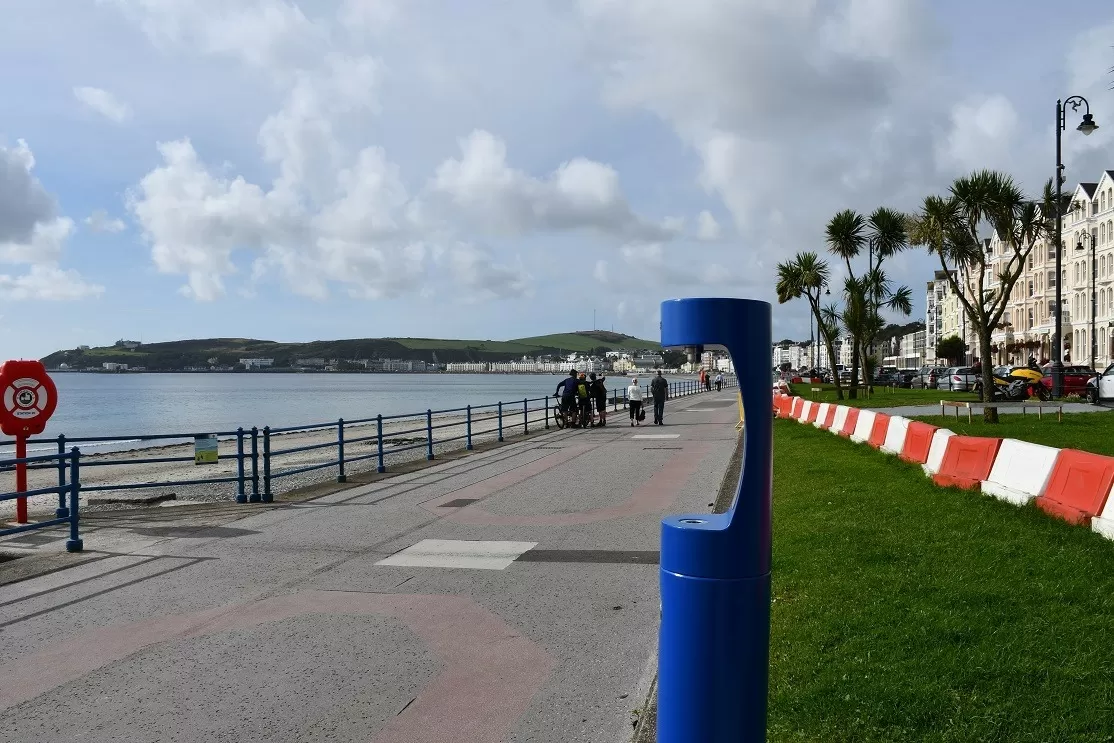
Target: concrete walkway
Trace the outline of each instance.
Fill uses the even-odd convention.
[[[80,564],[61,554],[62,570],[0,587],[0,620],[6,647],[0,666],[0,741],[370,741],[385,743],[628,741],[654,671],[657,626],[659,522],[664,512],[709,511],[736,443],[735,391],[681,399],[667,408],[667,426],[631,428],[621,415],[603,430],[557,431],[296,505],[188,507],[99,516],[84,536],[87,550]],[[62,534],[50,533],[36,551],[60,554]]]

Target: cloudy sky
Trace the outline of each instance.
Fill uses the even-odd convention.
[[[1065,139],[1069,185],[1114,167],[1113,7],[1090,3],[1058,15],[1033,0],[255,0],[36,0],[7,7],[0,33],[0,226],[0,356],[34,357],[82,343],[229,336],[292,340],[378,336],[506,338],[592,327],[656,337],[658,302],[675,296],[718,295],[771,298],[775,263],[800,249],[823,250],[822,227],[838,209],[911,208],[958,175],[980,167],[1008,169],[1032,192],[1053,172],[1055,100],[1073,94],[1088,96],[1101,130],[1085,140],[1070,127]],[[919,316],[931,260],[912,251],[895,260],[890,272],[916,290]],[[775,336],[808,337],[806,308],[790,305],[776,309]]]

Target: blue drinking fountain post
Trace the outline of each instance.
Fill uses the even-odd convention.
[[[733,504],[725,513],[671,516],[662,521],[660,572],[662,610],[659,653],[657,743],[756,743],[765,741],[769,657],[772,471],[772,418],[767,356],[771,345],[771,308],[767,302],[722,297],[668,300],[661,304],[661,346],[680,347],[696,358],[709,346],[725,348],[731,356],[738,378],[746,418],[741,475]]]

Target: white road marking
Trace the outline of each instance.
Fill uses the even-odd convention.
[[[478,569],[501,570],[512,564],[520,555],[536,546],[537,542],[484,541],[425,539],[376,563],[378,565]]]
[[[680,434],[659,434],[649,435],[643,434],[645,435],[635,435],[631,436],[631,439],[674,439],[679,438]]]

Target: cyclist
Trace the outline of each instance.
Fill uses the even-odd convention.
[[[592,400],[589,383],[586,374],[582,372],[579,375],[576,386],[576,394],[579,411],[579,423],[581,427],[585,427],[591,422],[591,406]]]
[[[567,377],[561,380],[558,384],[554,395],[559,397],[561,409],[569,423],[570,427],[573,423],[573,419],[576,408],[576,391],[578,380],[577,370],[572,369]]]

